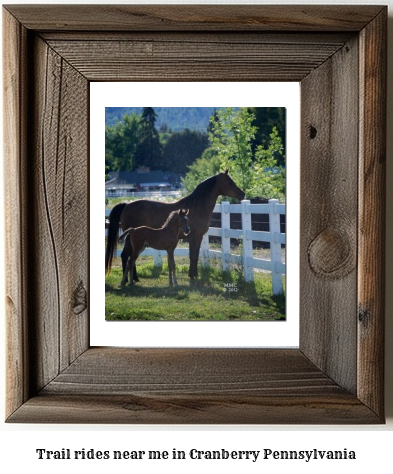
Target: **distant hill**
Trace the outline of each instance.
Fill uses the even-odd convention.
[[[156,127],[159,131],[161,125],[165,124],[174,131],[178,131],[188,127],[191,130],[206,130],[210,117],[214,113],[215,107],[168,107],[170,108],[155,107],[154,109],[157,115]],[[122,120],[123,115],[140,114],[142,111],[143,107],[107,107],[105,113],[105,124],[111,126]]]

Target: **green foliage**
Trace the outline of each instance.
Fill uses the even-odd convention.
[[[122,122],[118,122],[115,126],[105,128],[105,164],[110,170],[123,171],[133,169],[135,165],[135,155],[139,140],[139,136],[140,118],[134,114],[130,116],[124,116]]]
[[[205,132],[192,131],[187,128],[180,132],[176,132],[169,136],[163,150],[163,169],[165,170],[174,171],[182,174],[186,173],[188,168],[196,159],[200,157],[208,145],[208,138]]]
[[[257,131],[253,143],[253,148],[254,152],[258,145],[262,145],[266,149],[269,145],[271,131],[276,128],[278,135],[281,139],[283,150],[283,154],[277,158],[277,166],[285,166],[286,126],[286,109],[283,107],[252,107],[247,110],[254,115],[253,125],[257,127]]]
[[[253,146],[254,140],[258,129],[253,123],[255,117],[245,108],[235,112],[233,108],[222,108],[217,111],[211,122],[211,132],[209,136],[213,149],[219,160],[221,168],[229,168],[232,178],[245,192],[247,197],[263,197],[268,199],[275,198],[285,201],[285,172],[283,167],[278,166],[278,162],[286,162],[281,138],[276,127],[270,133],[268,146],[261,145]]]
[[[283,202],[285,201],[286,179],[286,175],[285,168],[281,166],[277,166],[277,163],[285,162],[282,141],[275,126],[271,132],[270,137],[270,141],[267,149],[261,145],[256,148],[255,157],[255,162],[253,168],[253,182],[250,191],[250,196],[260,196],[270,198],[276,198]]]
[[[252,141],[255,136],[256,131],[256,127],[252,125],[253,116],[244,109],[242,109],[236,114],[233,108],[223,108],[218,110],[212,122],[211,132],[209,136],[213,149],[219,157],[222,168],[229,168],[235,181],[242,189],[246,191],[250,189],[253,177],[252,176],[251,165],[253,160],[252,147]]]
[[[153,108],[141,108],[141,114],[124,115],[122,121],[112,126],[107,126],[105,131],[106,145],[105,153],[106,177],[110,171],[131,171],[140,166],[185,174],[183,181],[187,192],[191,192],[200,182],[221,170],[229,168],[233,179],[246,193],[247,197],[260,197],[285,199],[285,151],[282,137],[285,136],[285,108],[227,108],[211,109],[211,118],[207,129],[208,133],[187,128],[174,132],[166,124],[162,124],[159,133],[156,128],[159,116]],[[200,114],[206,113],[206,108],[182,108],[183,117],[187,117],[195,121]],[[266,126],[275,123],[270,130],[266,139]]]
[[[139,131],[138,129],[139,138],[135,153],[135,167],[146,166],[155,169],[162,169],[162,149],[158,133],[155,127],[156,118],[157,116],[153,108],[146,107],[143,110],[140,122]]]
[[[201,157],[196,160],[193,164],[189,166],[189,170],[187,174],[182,179],[182,183],[184,187],[184,193],[191,193],[196,187],[200,183],[206,178],[216,174],[220,171],[220,160],[217,154],[211,148],[207,148],[203,153]]]
[[[157,115],[152,107],[144,107],[142,113],[141,119],[141,123],[148,129],[151,134],[154,134],[155,130],[155,124],[157,117]]]
[[[105,137],[106,141],[106,165],[109,171],[131,171],[140,166],[146,166],[156,170],[160,169],[180,173],[186,173],[188,166],[201,156],[208,145],[208,138],[206,132],[191,130],[187,128],[179,132],[174,132],[166,126],[162,127],[159,134],[155,127],[157,116],[153,108],[144,108],[141,115],[124,115],[122,121],[115,125],[106,127]]]

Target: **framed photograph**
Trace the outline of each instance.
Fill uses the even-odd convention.
[[[384,424],[384,275],[386,92],[386,6],[335,6],[145,5],[11,5],[3,7],[5,166],[6,185],[5,206],[7,288],[6,292],[7,368],[6,418],[11,423],[255,424]],[[91,308],[102,289],[92,283],[93,240],[102,241],[102,223],[98,236],[91,233],[91,180],[90,89],[95,82],[128,83],[246,83],[297,82],[300,88],[300,130],[299,307],[299,347],[232,346],[182,347],[142,344],[129,347],[91,345],[90,324],[97,316]],[[96,258],[103,261],[101,248]]]
[[[160,347],[298,347],[298,309],[299,186],[300,89],[298,82],[137,82],[95,82],[90,85],[90,156],[90,233],[95,236],[102,230],[103,192],[102,173],[106,169],[105,195],[106,243],[112,254],[106,256],[109,268],[105,280],[105,293],[100,290],[89,306],[95,316],[90,322],[90,343],[94,345]],[[122,282],[121,244],[116,245],[120,221],[117,210],[133,221],[133,228],[143,224],[158,227],[164,224],[170,211],[188,208],[189,235],[179,240],[174,251],[178,285],[169,285],[166,252],[148,246],[137,259],[139,281],[132,285]],[[93,239],[90,249],[91,286],[103,288],[102,263],[97,257],[100,251],[98,239]],[[246,196],[242,204],[236,196],[216,195],[221,175],[228,168],[226,181],[240,184]],[[189,278],[190,259],[189,252],[201,241],[198,262],[199,278]],[[136,209],[140,205],[161,209],[162,214]],[[285,283],[288,266],[291,285],[289,292]],[[291,312],[286,318],[285,304],[290,304]],[[152,235],[164,235],[170,232],[165,229]],[[142,107],[147,102],[156,106],[150,108]],[[153,127],[144,117],[152,117]],[[236,126],[240,130],[236,135],[232,133]],[[227,107],[229,97],[234,107]],[[229,187],[221,192],[233,193]],[[286,254],[292,255],[287,264]],[[251,103],[258,107],[244,107]]]

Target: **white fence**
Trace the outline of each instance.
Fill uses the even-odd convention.
[[[182,192],[176,190],[168,191],[159,191],[161,190],[153,191],[131,191],[120,189],[116,189],[118,190],[105,191],[105,198],[117,198],[121,197],[128,198],[149,198],[153,197],[156,198],[161,197],[165,197],[169,196],[179,198]]]
[[[273,294],[279,294],[283,292],[283,276],[285,272],[285,265],[282,261],[282,247],[286,241],[286,235],[280,232],[280,215],[285,213],[285,204],[279,204],[278,200],[272,199],[266,204],[251,204],[249,200],[244,200],[239,204],[232,204],[225,202],[215,205],[214,212],[221,214],[221,228],[211,227],[203,238],[200,251],[202,266],[207,266],[210,258],[220,259],[224,270],[229,270],[233,264],[243,267],[246,281],[254,281],[254,268],[271,272]],[[257,231],[252,231],[251,214],[269,214],[269,232]],[[253,257],[253,241],[266,242],[270,243],[270,260]],[[148,248],[140,255],[153,255],[155,265],[161,265],[163,256],[166,256],[166,252]],[[241,214],[242,229],[230,229],[230,217],[231,213]],[[232,237],[242,242],[242,255],[231,254],[230,241]],[[209,236],[221,237],[221,250],[210,249]],[[188,248],[178,248],[174,251],[176,256],[189,256]],[[109,209],[104,215],[109,216]],[[118,249],[118,255],[122,252]]]

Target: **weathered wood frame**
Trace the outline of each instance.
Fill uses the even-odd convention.
[[[164,6],[56,5],[26,6],[12,5],[3,7],[6,219],[7,422],[44,423],[383,423],[384,258],[386,50],[386,6]],[[301,85],[301,270],[300,349],[130,349],[90,347],[88,306],[89,290],[89,81],[121,81],[299,81]]]

